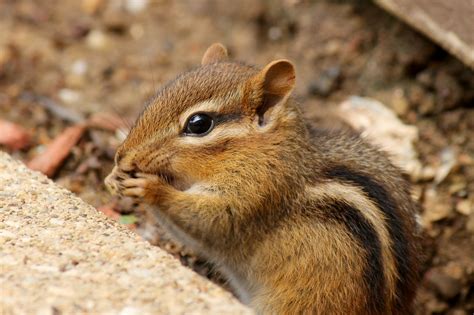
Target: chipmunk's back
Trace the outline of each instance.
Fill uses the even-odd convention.
[[[409,313],[411,306],[407,301],[413,301],[418,280],[418,258],[416,216],[417,208],[410,196],[409,185],[398,168],[392,165],[385,153],[367,143],[357,134],[348,130],[327,130],[312,128],[311,137],[314,145],[319,147],[318,151],[318,177],[315,182],[325,181],[330,182],[331,189],[336,190],[340,184],[344,195],[341,200],[352,201],[361,215],[352,213],[347,227],[366,248],[369,259],[366,275],[374,300],[382,300],[385,293],[394,297],[392,312],[399,314]],[[369,209],[374,205],[373,214]]]

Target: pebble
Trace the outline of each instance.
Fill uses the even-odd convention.
[[[282,29],[279,27],[275,26],[270,28],[269,27],[268,34],[268,38],[271,40],[275,41],[281,39],[281,38],[283,34]]]
[[[408,100],[403,89],[399,88],[396,88],[394,92],[391,104],[393,109],[398,116],[403,116],[408,112],[409,106]]]
[[[427,114],[435,112],[436,104],[436,98],[434,94],[432,93],[427,93],[423,98],[420,103],[418,109],[419,113],[423,114]]]
[[[104,4],[104,0],[82,0],[81,8],[84,13],[91,15],[96,14],[103,5]]]
[[[433,86],[434,80],[434,74],[432,70],[428,69],[423,71],[422,71],[416,76],[416,80],[420,83],[425,87],[427,88],[431,88]]]
[[[473,210],[474,206],[472,202],[468,199],[464,199],[466,200],[462,200],[457,203],[455,208],[457,212],[462,214],[468,216],[472,213],[474,213]]]
[[[336,88],[341,76],[341,70],[339,66],[333,66],[318,74],[318,75],[312,82],[309,87],[309,93],[315,95],[325,97],[331,94]]]
[[[441,272],[436,270],[432,270],[427,273],[426,278],[428,285],[434,289],[440,296],[446,300],[449,300],[457,296],[460,292],[462,288],[460,281]]]
[[[425,306],[428,312],[426,313],[429,314],[443,314],[448,310],[449,306],[447,303],[440,301],[436,299],[430,299],[426,304]]]
[[[444,273],[451,277],[460,281],[466,276],[465,268],[462,264],[455,261],[450,261],[443,269]]]
[[[435,79],[434,86],[437,96],[437,100],[440,108],[438,109],[443,110],[450,109],[456,107],[463,97],[464,92],[457,79],[451,74],[446,71],[437,71]]]
[[[149,1],[147,0],[126,0],[124,4],[125,5],[125,9],[129,12],[135,14],[139,13],[147,8]]]
[[[425,226],[429,225],[434,222],[440,221],[450,216],[452,212],[452,209],[449,203],[443,200],[441,200],[435,188],[431,187],[426,190],[425,195],[423,207],[424,211],[422,215],[423,223]]]
[[[81,94],[79,92],[69,89],[62,89],[58,91],[58,96],[61,101],[67,104],[73,104],[79,102],[81,98]]]
[[[470,214],[468,219],[466,223],[466,228],[469,232],[474,233],[474,212],[470,212],[472,213]]]
[[[408,101],[413,108],[415,108],[418,113],[424,115],[435,112],[436,103],[433,93],[425,91],[425,88],[418,84],[413,84],[409,89],[407,97]]]
[[[109,40],[106,34],[99,30],[93,30],[87,35],[86,42],[87,44],[90,48],[98,50],[103,50],[107,48],[109,44]]]
[[[88,69],[88,65],[87,61],[83,59],[79,59],[79,60],[74,61],[72,65],[71,66],[71,72],[75,75],[81,76],[85,75]]]
[[[322,48],[323,55],[328,56],[332,56],[338,54],[341,50],[343,46],[343,42],[341,42],[341,40],[336,39],[328,41]]]
[[[446,147],[448,148],[443,149],[441,153],[440,154],[441,165],[440,166],[437,170],[434,180],[436,184],[439,184],[444,181],[451,172],[456,165],[457,163],[457,155],[455,151],[450,147]]]

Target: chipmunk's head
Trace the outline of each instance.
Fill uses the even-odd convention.
[[[257,156],[265,150],[269,155],[282,141],[284,131],[299,118],[298,110],[293,106],[288,105],[288,99],[295,83],[295,72],[292,63],[286,60],[278,60],[270,63],[261,70],[241,63],[227,61],[227,51],[221,44],[214,44],[208,48],[202,59],[202,65],[196,69],[182,74],[162,88],[146,107],[116,154],[116,167],[107,180],[108,186],[113,186],[113,180],[127,173],[140,172],[158,174],[166,178],[177,188],[184,189],[196,182],[205,182],[214,177],[224,177],[224,173],[232,172],[237,176],[247,166],[242,162],[246,159],[258,162]]]

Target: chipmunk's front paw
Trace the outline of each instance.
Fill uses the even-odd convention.
[[[156,203],[160,201],[169,190],[169,186],[162,177],[153,174],[137,173],[135,178],[130,178],[123,180],[122,185],[123,186],[122,193],[125,196],[131,197],[133,198],[142,199],[146,202],[151,203]]]

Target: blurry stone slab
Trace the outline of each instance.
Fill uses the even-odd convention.
[[[472,69],[474,69],[474,0],[374,0],[377,4],[420,31],[432,39],[451,53],[457,57]]]
[[[371,143],[388,152],[392,162],[410,175],[414,181],[434,176],[429,170],[424,168],[418,158],[418,154],[413,144],[418,140],[418,129],[414,126],[405,124],[397,117],[395,113],[383,104],[374,99],[356,96],[352,96],[336,108],[336,115],[358,132]]]
[[[43,175],[30,170],[4,153],[0,151],[0,314],[206,314],[251,314],[249,310],[227,292],[186,268],[171,256],[156,247],[151,246],[132,232],[107,218],[68,191],[57,186]]]

